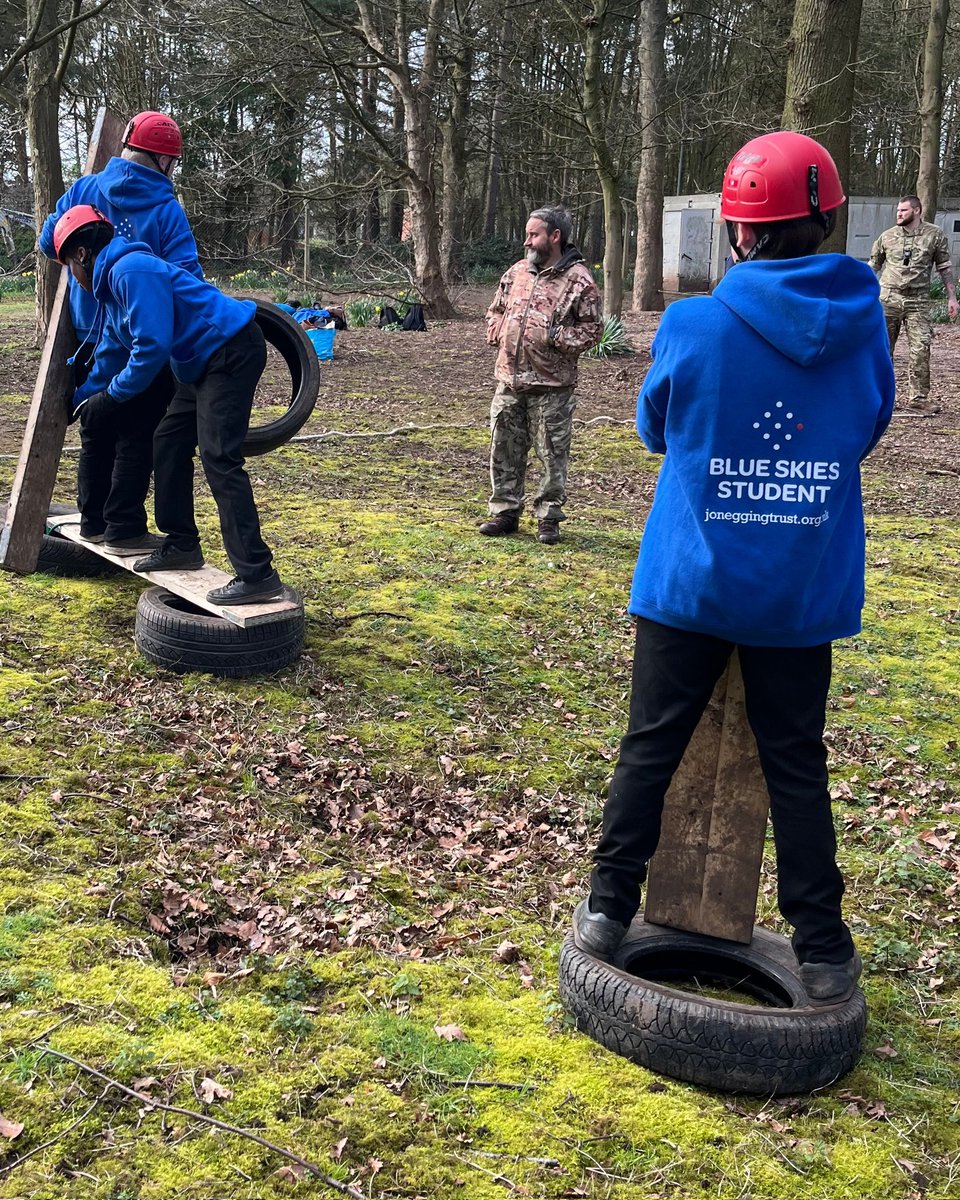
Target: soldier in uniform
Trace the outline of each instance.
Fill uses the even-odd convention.
[[[957,316],[958,310],[947,239],[941,228],[922,220],[922,204],[917,196],[905,196],[898,202],[895,226],[881,234],[874,244],[869,261],[881,284],[881,302],[885,313],[891,356],[901,328],[905,328],[909,350],[908,367],[909,397],[906,408],[921,415],[934,415],[940,411],[939,403],[929,399],[929,356],[933,333],[930,315],[929,291],[932,268],[936,267],[943,281],[948,297],[948,310],[951,320]]]
[[[559,542],[571,441],[578,357],[600,340],[603,328],[599,292],[578,248],[571,243],[572,223],[570,215],[562,206],[545,206],[532,212],[526,226],[525,257],[505,273],[487,313],[487,342],[499,348],[495,369],[496,389],[490,413],[491,437],[490,468],[492,491],[489,503],[489,518],[480,525],[480,532],[491,537],[516,533],[524,502],[524,485],[529,448],[532,442],[543,468],[543,476],[533,500],[533,513],[538,522],[538,540],[545,545]]]

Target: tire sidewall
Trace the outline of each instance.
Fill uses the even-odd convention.
[[[304,330],[286,312],[268,301],[254,300],[257,307],[255,319],[268,345],[273,346],[285,361],[291,373],[291,398],[287,410],[279,417],[262,425],[249,427],[242,449],[245,457],[257,456],[271,451],[286,443],[302,428],[314,410],[319,390],[320,366],[317,355]]]

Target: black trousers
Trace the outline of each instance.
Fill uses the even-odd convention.
[[[211,356],[203,376],[194,384],[179,383],[172,401],[154,436],[155,510],[157,526],[177,547],[188,549],[199,545],[200,538],[195,519],[193,490],[195,450],[199,447],[199,455],[209,487],[217,506],[225,549],[237,576],[247,582],[258,582],[272,572],[272,556],[261,535],[259,519],[249,478],[245,470],[242,446],[247,434],[254,393],[267,361],[264,337],[254,320]]]
[[[836,862],[836,837],[832,818],[823,734],[831,668],[831,643],[805,648],[738,646],[749,723],[755,735],[770,799],[777,865],[779,908],[795,930],[793,942],[799,961],[842,962],[853,954],[852,939],[840,913],[844,884]],[[629,722],[610,787],[591,883],[592,908],[628,923],[640,906],[640,886],[659,840],[665,792],[735,645],[711,636],[683,631],[640,618],[637,627]]]
[[[77,501],[81,514],[81,534],[87,536],[104,533],[107,541],[137,537],[147,531],[145,501],[153,468],[153,436],[175,391],[175,382],[171,370],[165,366],[147,390],[123,403],[111,419],[89,422],[85,408],[80,413],[80,451],[77,476]],[[78,382],[85,378],[91,363],[83,363],[77,371]]]

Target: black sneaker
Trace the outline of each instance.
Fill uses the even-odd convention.
[[[799,969],[799,977],[811,1001],[818,1005],[838,1004],[847,1001],[853,994],[862,971],[862,961],[856,950],[851,958],[841,963],[815,962],[804,962]]]
[[[204,567],[204,558],[200,545],[187,549],[177,547],[165,539],[149,556],[138,560],[133,564],[133,571],[147,573],[157,571],[182,570],[196,570]]]
[[[206,598],[209,603],[227,606],[266,603],[283,600],[285,596],[284,587],[278,573],[274,570],[265,579],[254,582],[246,582],[235,576],[229,583],[208,592]]]
[[[93,534],[84,532],[81,526],[80,536],[82,540],[86,541],[92,544],[100,544],[105,542],[105,533],[101,532],[93,533]]]
[[[573,914],[572,927],[573,939],[578,948],[594,957],[608,962],[621,943],[628,930],[628,926],[601,913],[594,913],[590,909],[588,896],[579,902]]]
[[[104,549],[108,552],[120,556],[130,556],[138,554],[146,554],[162,547],[167,540],[159,535],[146,532],[133,537],[120,539],[112,539],[104,541]]]
[[[489,518],[479,525],[479,530],[481,534],[494,537],[511,535],[517,532],[519,521],[519,511],[514,509],[503,511]]]

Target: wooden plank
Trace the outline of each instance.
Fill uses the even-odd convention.
[[[748,944],[753,935],[769,800],[754,738],[747,719],[739,661],[735,653],[725,674],[721,677],[666,796],[659,848],[649,867],[644,914],[646,921]]]
[[[73,369],[66,362],[77,347],[70,315],[67,288],[67,272],[64,268],[61,274],[41,358],[39,371],[6,516],[0,535],[0,566],[24,575],[36,569],[46,517],[53,494],[67,426],[67,405],[74,388]],[[122,150],[123,121],[104,107],[98,113],[85,167],[86,175],[101,170],[108,160]]]
[[[205,593],[228,582],[233,577],[209,564],[200,569],[187,571],[135,572],[132,565],[141,555],[122,556],[109,553],[102,544],[88,542],[80,536],[80,514],[75,513],[46,518],[45,528],[69,539],[107,560],[156,585],[164,587],[199,608],[241,627],[247,627],[265,623],[280,613],[299,609],[299,602],[295,599],[286,599],[280,602],[234,606],[220,606],[207,601]]]

